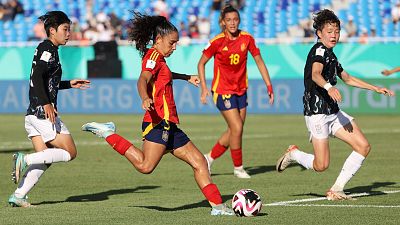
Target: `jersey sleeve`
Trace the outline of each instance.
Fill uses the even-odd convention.
[[[214,56],[218,49],[218,41],[216,40],[211,40],[204,49],[203,52],[204,55],[208,58],[210,58]]]
[[[312,55],[311,59],[312,63],[316,62],[323,63],[321,64],[325,65],[326,52],[326,48],[325,47],[321,45],[322,46],[317,47],[314,51],[313,53],[312,51]]]
[[[250,35],[249,46],[248,48],[253,57],[258,56],[256,55],[260,55],[260,51],[258,47],[256,46],[255,39],[251,36]]]
[[[160,67],[159,68],[160,60],[159,62],[160,57],[159,53],[156,51],[152,51],[145,55],[145,56],[142,61],[142,71],[147,71],[151,72],[153,76],[156,74]]]
[[[48,63],[50,59],[52,56],[50,52],[42,49],[40,45],[36,50],[35,53],[35,59],[32,65],[32,71],[30,85],[35,91],[39,99],[38,98],[38,103],[41,105],[45,105],[50,103],[50,101],[47,94],[46,93],[45,85],[43,76],[48,73],[49,68],[48,67]]]

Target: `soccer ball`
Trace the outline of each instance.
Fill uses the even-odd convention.
[[[262,202],[260,197],[254,190],[248,189],[244,189],[240,190],[233,196],[232,201],[232,208],[236,215],[237,216],[243,217],[247,217],[256,216],[261,210],[262,206]]]

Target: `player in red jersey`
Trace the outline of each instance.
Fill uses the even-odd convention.
[[[141,150],[119,135],[115,133],[115,126],[112,122],[106,123],[98,123],[94,122],[83,125],[82,130],[91,132],[103,138],[119,153],[129,160],[132,165],[140,172],[144,174],[150,174],[158,164],[165,153],[170,152],[176,157],[189,164],[193,169],[196,182],[206,198],[212,206],[211,215],[233,215],[233,211],[222,203],[222,197],[217,187],[212,181],[207,166],[206,160],[201,153],[182,130],[177,127],[179,121],[173,96],[172,81],[173,78],[187,80],[197,86],[199,81],[197,76],[191,76],[183,74],[172,73],[166,63],[165,58],[170,56],[175,50],[179,37],[178,32],[175,26],[161,16],[149,16],[136,13],[132,22],[132,29],[130,36],[136,47],[143,57],[142,62],[142,70],[137,83],[138,92],[142,100],[142,108],[146,111],[142,125],[143,136],[144,142]],[[149,42],[152,42],[152,47],[147,49]]]
[[[240,18],[239,12],[229,4],[221,11],[220,22],[223,32],[212,39],[204,50],[201,58],[198,63],[198,73],[200,77],[201,89],[201,103],[206,104],[206,98],[211,94],[207,87],[205,79],[205,65],[211,57],[214,57],[214,75],[211,89],[214,102],[224,118],[228,126],[227,130],[223,133],[211,151],[205,155],[209,165],[209,170],[213,161],[218,158],[229,148],[231,149],[231,154],[234,166],[234,175],[240,178],[250,178],[250,175],[243,169],[242,158],[242,140],[243,126],[245,121],[246,115],[248,80],[247,75],[247,53],[251,53],[266,85],[269,97],[269,103],[273,105],[274,97],[273,90],[268,71],[253,37],[249,33],[239,30]]]

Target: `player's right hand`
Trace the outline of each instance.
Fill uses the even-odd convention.
[[[341,94],[340,93],[336,87],[331,87],[328,91],[328,95],[336,102],[341,102],[342,100]]]
[[[201,95],[200,99],[202,104],[207,104],[207,97],[211,95],[210,91],[207,89],[203,90],[202,88]]]
[[[153,104],[153,100],[149,98],[147,98],[143,100],[142,103],[142,108],[147,111],[153,110],[154,109]]]
[[[55,124],[56,116],[57,112],[53,105],[51,104],[47,104],[43,106],[45,113],[45,118],[49,120],[52,124]]]

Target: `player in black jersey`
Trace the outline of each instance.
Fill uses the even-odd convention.
[[[338,76],[345,84],[356,87],[371,90],[384,95],[392,96],[395,94],[390,90],[372,85],[350,75],[344,70],[334,54],[333,49],[339,40],[340,32],[340,22],[337,16],[330,10],[325,9],[315,14],[313,27],[315,28],[318,39],[317,43],[312,47],[308,55],[304,71],[304,83],[305,89],[303,98],[304,112],[307,127],[310,134],[310,140],[313,144],[314,154],[310,154],[300,151],[298,147],[294,145],[289,146],[286,152],[278,161],[276,167],[277,171],[281,172],[287,168],[290,164],[295,162],[300,164],[307,169],[312,169],[318,172],[322,172],[328,168],[330,159],[329,143],[328,139],[330,135],[337,137],[352,147],[353,151],[345,162],[341,171],[334,185],[330,188],[326,194],[328,200],[338,200],[351,199],[351,197],[345,194],[343,190],[345,185],[359,169],[362,163],[369,152],[371,147],[364,135],[352,117],[340,110],[338,104],[343,99],[340,93],[336,86]]]
[[[19,183],[18,187],[9,199],[9,204],[13,206],[24,207],[30,207],[31,205],[26,199],[26,195],[38,181],[41,176],[44,172],[52,163],[69,161],[75,158],[77,153],[75,144],[66,126],[60,119],[57,110],[57,95],[59,89],[77,88],[84,89],[89,88],[90,80],[76,79],[68,81],[61,81],[62,71],[58,53],[58,46],[67,44],[70,34],[70,20],[66,14],[60,11],[51,11],[38,18],[44,22],[44,26],[48,39],[39,44],[35,51],[33,59],[29,85],[29,98],[30,102],[25,119],[25,128],[36,152],[31,154],[18,153],[14,154],[14,165],[12,176],[14,183]],[[26,167],[26,172],[21,181],[20,178]]]

